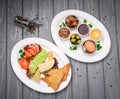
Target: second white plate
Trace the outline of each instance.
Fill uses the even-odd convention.
[[[51,24],[51,33],[54,40],[58,47],[65,53],[72,58],[79,61],[89,63],[98,61],[106,57],[109,52],[111,47],[111,43],[109,34],[107,30],[101,22],[91,15],[85,12],[77,10],[68,10],[61,12],[55,16]],[[100,51],[96,51],[96,52],[91,54],[87,54],[82,51],[80,47],[79,46],[78,50],[74,51],[71,51],[69,47],[70,47],[70,42],[69,42],[65,40],[61,40],[58,34],[58,30],[60,22],[64,21],[67,16],[69,16],[70,15],[74,15],[78,17],[80,19],[86,19],[93,24],[94,24],[94,26],[98,28],[102,31],[103,35],[103,37],[101,41],[102,45],[102,49]]]

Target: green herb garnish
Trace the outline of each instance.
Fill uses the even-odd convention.
[[[25,52],[21,53],[24,55],[25,55]]]
[[[88,24],[91,29],[93,27],[92,24]]]
[[[18,60],[19,61],[21,58],[18,59]]]
[[[84,23],[87,23],[87,21],[88,20],[84,19]]]
[[[60,29],[62,26],[63,25],[59,25]]]
[[[63,21],[59,26],[61,28],[66,27],[66,25]]]
[[[102,50],[102,48],[101,44],[96,44],[97,50],[98,52],[101,48]]]
[[[62,26],[65,27],[66,27],[66,25],[63,21],[62,23]]]
[[[77,46],[72,46],[71,45],[70,50],[77,50]]]
[[[24,57],[24,54],[20,54],[21,58]]]
[[[21,52],[20,55],[22,57],[24,57],[25,53],[26,52]]]
[[[19,53],[20,59],[19,57],[18,61],[22,58],[24,57],[25,53],[21,48],[19,51]]]
[[[22,53],[24,51],[21,49],[20,48],[19,53]]]

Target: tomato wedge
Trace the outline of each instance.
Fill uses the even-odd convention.
[[[30,62],[27,62],[26,58],[24,57],[25,58],[21,58],[19,61],[19,63],[22,69],[28,70],[29,68],[29,66]]]

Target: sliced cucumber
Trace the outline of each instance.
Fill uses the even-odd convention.
[[[30,73],[34,73],[33,74],[35,73],[37,69],[39,64],[43,63],[46,59],[48,55],[47,51],[45,49],[41,49],[43,50],[35,56],[35,57],[31,62],[29,67]]]

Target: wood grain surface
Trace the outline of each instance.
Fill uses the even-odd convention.
[[[8,0],[6,4],[7,14],[6,18],[7,24],[6,22],[7,33],[6,38],[7,44],[6,49],[7,47],[7,55],[6,60],[7,58],[6,64],[7,62],[6,75],[7,75],[6,78],[6,93],[5,91],[6,95],[6,99],[17,99],[21,98],[22,94],[22,84],[18,78],[16,76],[12,69],[10,59],[11,59],[10,57],[11,51],[13,47],[18,41],[22,39],[21,33],[22,35],[22,29],[18,27],[14,24],[14,21],[13,21],[16,15],[20,15],[21,17],[22,13],[22,1],[12,0]],[[2,97],[1,99],[3,99]]]
[[[119,45],[120,39],[120,0],[0,0],[0,99],[120,99],[120,43]],[[111,48],[110,52],[106,58],[98,62],[90,64],[80,62],[73,59],[67,56],[70,61],[72,68],[72,77],[71,81],[67,87],[64,90],[57,93],[51,94],[46,94],[35,91],[31,89],[22,83],[17,77],[12,69],[10,58],[11,51],[14,45],[19,41],[25,38],[32,37],[37,37],[42,38],[48,40],[53,43],[55,43],[54,42],[51,35],[51,23],[54,16],[60,12],[66,10],[70,10],[68,9],[73,9],[80,10],[84,11],[92,15],[101,21],[107,29],[110,35],[111,41]],[[19,27],[14,23],[14,18],[18,15],[22,16],[25,18],[32,19],[38,16],[40,20],[43,24],[36,32],[35,34],[31,34],[24,29]]]
[[[7,56],[6,51],[7,53],[6,45],[7,47],[6,42],[6,28],[7,30],[6,25],[6,16],[5,18],[6,14],[6,0],[2,1],[0,1],[0,47],[1,45],[0,50],[0,98],[1,98],[5,99],[6,93],[5,95],[6,91],[6,78],[7,74],[6,76],[6,71],[7,65],[6,67],[7,63],[6,65],[7,58],[6,60],[7,57],[6,54]]]

